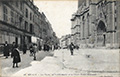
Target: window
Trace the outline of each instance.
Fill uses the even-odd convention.
[[[4,13],[3,14],[4,18],[3,18],[6,22],[8,19],[7,14],[8,12],[6,7],[4,5],[3,7],[3,11]]]
[[[26,9],[26,17],[28,17],[28,9]]]
[[[17,24],[17,16],[15,12],[14,14],[14,18],[13,16],[15,24],[16,26]]]
[[[14,14],[12,10],[11,13],[11,21],[13,24],[14,21],[13,20]]]
[[[34,14],[33,16],[33,23],[34,21]]]
[[[22,10],[22,6],[23,8],[22,3],[22,2],[20,2],[20,10]]]
[[[117,13],[117,10],[115,8],[115,13]]]
[[[30,32],[33,33],[33,26],[34,25],[30,24]]]
[[[32,13],[30,13],[30,20],[32,20]]]
[[[19,7],[19,4],[16,0],[16,6]]]
[[[20,21],[19,23],[19,16],[20,15],[16,14],[16,24],[19,28]]]
[[[117,22],[117,18],[115,16],[115,22]]]
[[[23,29],[27,30],[28,28],[28,22],[25,21],[25,28]]]

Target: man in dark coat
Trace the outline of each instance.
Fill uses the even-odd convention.
[[[11,52],[11,56],[12,58],[12,53],[15,48],[16,43],[14,42],[12,43]]]
[[[73,55],[74,45],[71,41],[71,44],[69,46],[71,54],[72,55]]]
[[[18,45],[15,45],[15,47],[13,51],[11,56],[13,57],[13,69],[15,67],[15,63],[17,68],[18,68],[18,63],[21,62],[20,53],[19,55]]]
[[[44,47],[44,51],[47,51],[47,44],[45,42]]]
[[[4,57],[5,55],[7,59],[9,55],[10,55],[9,52],[9,47],[7,41],[5,41],[4,48],[4,53],[3,51]]]
[[[46,49],[48,52],[50,48],[48,44],[46,45]]]
[[[23,54],[26,54],[27,46],[25,43],[23,46]]]

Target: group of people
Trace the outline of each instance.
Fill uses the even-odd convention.
[[[44,45],[43,51],[44,50],[45,51],[49,51],[50,49],[49,45],[45,44]]]
[[[21,62],[19,51],[20,51],[17,44],[14,42],[13,42],[11,46],[9,45],[7,41],[6,40],[4,45],[3,56],[4,54],[5,58],[9,58],[7,57],[11,55],[11,58],[13,58],[13,68],[15,67],[15,63],[17,68],[18,67],[18,63]],[[36,53],[38,50],[39,49],[40,50],[44,49],[42,50],[46,51],[49,51],[50,50],[50,46],[46,44],[44,44],[43,49],[42,46],[40,46],[40,49],[38,47],[37,49],[37,44],[35,43],[31,43],[29,47],[26,46],[28,45],[24,44],[23,45],[22,50],[24,55],[25,54],[26,54],[28,48],[30,50],[30,56],[33,56],[34,57],[33,60],[36,60]]]
[[[11,58],[13,58],[13,69],[15,66],[16,64],[16,67],[18,67],[18,63],[22,61],[21,60],[19,52],[18,46],[14,41],[11,48],[9,48],[9,46],[7,42],[7,40],[4,45],[4,50],[3,55],[4,53],[5,58],[9,58],[7,57],[10,56],[10,51],[11,53]]]
[[[54,51],[54,50],[58,49],[58,45],[50,45],[46,43],[43,45],[43,50],[46,51],[50,51],[50,50]]]
[[[20,51],[17,44],[14,42],[13,42],[11,46],[6,42],[8,41],[5,41],[3,53],[3,57],[4,55],[7,60],[8,56],[12,56],[10,57],[13,58],[13,69],[15,66],[18,67],[18,63],[21,62],[20,54],[19,51]],[[37,44],[32,43],[30,47],[29,48],[30,52],[30,56],[33,56],[34,57],[33,60],[36,60]],[[25,44],[23,44],[23,54],[26,54],[27,49],[27,45]]]
[[[16,67],[18,67],[18,63],[21,62],[20,53],[19,54],[20,49],[19,51],[18,46],[14,41],[13,43],[10,49],[10,46],[9,48],[7,41],[6,41],[4,45],[4,50],[3,55],[4,53],[5,58],[9,58],[7,57],[10,56],[10,51],[11,53],[11,58],[13,58],[13,68],[14,68],[16,64]],[[29,48],[30,52],[30,56],[33,56],[34,57],[33,60],[36,60],[36,52],[38,51],[37,48],[37,44],[33,43],[32,43]],[[70,52],[72,56],[73,54],[73,50],[75,49],[75,45],[71,42],[71,44],[69,46]],[[49,45],[45,44],[44,45],[43,51],[44,50],[45,51],[49,51],[50,49]],[[23,54],[26,54],[27,49],[27,45],[25,43],[23,46]]]

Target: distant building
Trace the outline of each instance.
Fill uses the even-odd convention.
[[[71,36],[72,34],[72,41],[77,44],[81,47],[103,47],[112,48],[116,48],[120,47],[120,29],[120,1],[118,0],[78,0],[78,8],[77,12],[72,15],[72,20],[71,18],[72,23],[71,32],[72,30]]]
[[[4,44],[6,40],[10,44],[12,44],[12,42],[15,42],[20,45],[21,49],[22,49],[23,44],[26,43],[29,47],[29,44],[33,42],[38,44],[39,45],[43,45],[45,40],[47,40],[43,38],[46,38],[50,36],[51,36],[51,40],[52,39],[55,37],[56,40],[58,38],[55,36],[53,36],[53,32],[50,22],[49,23],[44,13],[42,12],[37,11],[39,10],[37,6],[34,5],[33,0],[16,0],[18,1],[14,0],[0,0],[0,45]]]
[[[69,34],[64,36],[63,36],[59,39],[60,43],[60,47],[62,48],[66,48],[70,45],[71,41],[71,35]]]

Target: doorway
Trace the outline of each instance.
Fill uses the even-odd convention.
[[[100,21],[97,28],[97,45],[100,46],[105,46],[106,44],[106,33],[105,35],[106,31],[106,27],[103,21]]]

